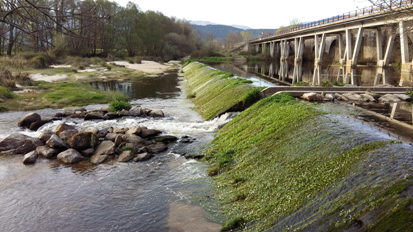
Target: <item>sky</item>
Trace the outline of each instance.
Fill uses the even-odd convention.
[[[208,0],[204,1],[184,0],[130,0],[138,5],[141,10],[145,11],[149,10],[158,11],[169,17],[173,16],[179,19],[183,19],[197,21],[209,21],[217,24],[230,25],[240,25],[247,26],[254,29],[272,29],[290,25],[290,21],[295,18],[299,19],[302,22],[309,22],[327,18],[352,11],[371,5],[367,0],[269,0],[251,0],[247,1],[223,0]],[[116,2],[122,6],[126,6],[129,0],[110,0]]]

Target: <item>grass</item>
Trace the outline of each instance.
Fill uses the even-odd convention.
[[[229,226],[238,218],[243,218],[243,231],[265,231],[272,228],[284,218],[293,217],[309,204],[312,213],[305,213],[296,221],[288,223],[297,223],[296,230],[306,231],[307,226],[320,221],[324,217],[331,217],[326,222],[344,219],[340,215],[340,209],[349,209],[353,218],[357,218],[366,213],[374,213],[373,209],[364,208],[380,198],[379,191],[383,193],[384,199],[389,199],[404,191],[411,183],[399,183],[382,186],[373,194],[370,189],[366,192],[360,191],[361,186],[352,186],[356,191],[340,195],[326,201],[321,197],[340,187],[340,183],[348,184],[345,178],[354,171],[357,175],[357,167],[366,161],[366,157],[375,152],[385,154],[388,146],[401,146],[397,144],[383,141],[368,141],[361,133],[352,133],[346,128],[333,123],[325,113],[314,104],[296,101],[289,93],[283,93],[259,101],[239,115],[218,132],[218,136],[212,141],[212,145],[205,153],[205,160],[211,164],[211,169],[207,172],[215,178],[217,189],[217,198],[221,201]],[[341,221],[337,224],[348,228],[352,224],[348,221]],[[224,226],[221,230],[226,230],[231,227]],[[384,215],[375,215],[380,219]],[[394,154],[390,149],[387,153]]]
[[[233,58],[231,57],[204,57],[200,59],[201,61],[208,62],[232,62]]]

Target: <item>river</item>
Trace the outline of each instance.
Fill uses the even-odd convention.
[[[178,150],[182,153],[184,149],[175,144],[170,146],[167,152],[157,155],[149,161],[138,163],[112,163],[97,165],[91,165],[86,161],[73,165],[66,165],[55,160],[38,159],[34,165],[22,165],[22,156],[0,156],[0,231],[146,231],[219,231],[220,224],[209,219],[221,221],[218,214],[211,214],[198,205],[207,206],[212,212],[218,208],[209,196],[213,191],[206,173],[207,165],[192,159],[186,159],[173,151]],[[96,87],[117,86],[118,90],[128,90],[133,98],[131,104],[139,104],[146,108],[162,109],[166,116],[160,119],[148,118],[126,118],[104,121],[85,121],[78,119],[65,119],[44,125],[37,133],[17,128],[17,120],[28,112],[12,112],[0,114],[0,137],[4,137],[14,131],[36,137],[45,129],[54,129],[58,124],[65,122],[78,128],[91,127],[102,129],[110,126],[123,128],[138,125],[161,130],[165,134],[179,136],[187,135],[195,139],[184,151],[187,152],[210,141],[215,135],[213,131],[230,120],[224,117],[205,122],[194,110],[194,105],[187,100],[184,80],[175,74],[164,74],[157,78],[148,78],[135,82],[93,83]],[[52,115],[63,110],[45,109],[36,111],[43,117]],[[90,110],[99,108],[103,105],[93,105],[85,107]]]

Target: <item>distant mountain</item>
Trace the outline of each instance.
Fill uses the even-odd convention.
[[[230,25],[233,27],[245,30],[252,29],[250,27],[239,25]]]
[[[216,25],[218,24],[207,21],[194,21],[190,20],[189,23],[193,25],[203,25],[201,26],[210,25]]]
[[[214,34],[216,39],[224,39],[227,35],[229,31],[236,32],[234,33],[239,33],[243,31],[248,31],[254,34],[254,38],[257,37],[261,36],[261,32],[268,33],[273,33],[278,29],[250,29],[244,30],[233,26],[219,25],[195,25],[193,24],[194,29],[197,30],[201,37],[206,35],[212,33]]]

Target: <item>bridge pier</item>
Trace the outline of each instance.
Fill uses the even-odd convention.
[[[390,56],[393,46],[395,38],[392,34],[389,36],[385,54],[383,58],[383,48],[382,50],[383,44],[383,37],[381,29],[377,29],[376,32],[377,57],[377,68],[376,75],[374,83],[374,85],[378,85],[382,79],[382,84],[387,84],[386,69],[389,64]]]
[[[401,57],[402,64],[401,69],[401,76],[399,86],[403,86],[404,81],[408,81],[411,82],[412,80],[412,76],[411,74],[412,70],[412,66],[413,60],[411,63],[410,60],[408,45],[407,31],[405,27],[405,22],[401,21],[399,23],[400,39]]]
[[[282,40],[280,43],[281,50],[280,65],[279,75],[279,79],[281,79],[284,81],[288,74],[288,60],[290,45],[289,47],[289,42],[286,40]]]
[[[301,36],[299,39],[297,38],[294,39],[295,52],[294,67],[293,77],[292,84],[293,84],[297,82],[302,81],[302,65],[304,46],[304,40]]]
[[[321,83],[321,65],[325,47],[325,40],[326,36],[324,32],[321,37],[321,42],[319,47],[318,39],[318,35],[316,34],[314,39],[315,45],[314,51],[315,51],[314,69],[312,85],[320,85]]]

